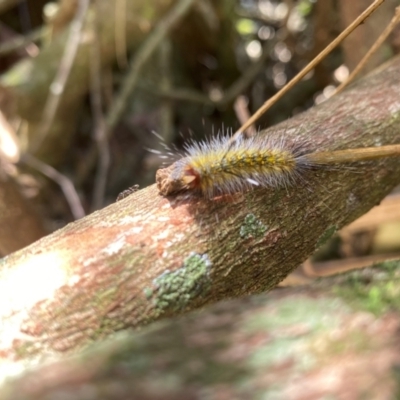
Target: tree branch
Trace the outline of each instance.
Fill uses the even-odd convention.
[[[142,326],[158,319],[180,314],[226,298],[270,290],[338,229],[360,216],[377,203],[400,182],[400,160],[391,158],[377,162],[359,163],[352,168],[343,166],[308,171],[303,181],[290,188],[278,190],[264,189],[210,201],[182,196],[166,198],[159,195],[154,185],[131,195],[125,199],[68,226],[5,259],[0,270],[0,351],[6,358],[27,357],[33,354],[76,349],[124,328]],[[288,139],[306,140],[310,150],[323,150],[381,145],[399,142],[400,116],[400,57],[355,84],[348,90],[315,108],[265,133],[271,135],[285,135]]]

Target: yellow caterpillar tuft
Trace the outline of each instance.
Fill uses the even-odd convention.
[[[174,164],[167,180],[172,184],[166,187],[174,187],[173,191],[185,190],[203,193],[204,197],[211,198],[223,194],[230,194],[249,189],[255,186],[269,186],[288,185],[292,183],[299,174],[301,168],[309,164],[300,150],[294,145],[289,145],[282,140],[275,140],[257,135],[249,139],[240,138],[231,143],[231,137],[221,135],[199,143],[193,142],[186,146],[186,152],[185,157]]]
[[[156,177],[159,190],[162,195],[168,195],[182,191],[188,191],[197,192],[210,199],[217,195],[230,194],[250,189],[255,186],[287,186],[295,182],[305,168],[317,167],[339,164],[379,159],[383,157],[396,157],[400,155],[400,144],[364,148],[316,152],[312,153],[308,152],[307,143],[303,141],[287,142],[283,139],[279,139],[257,135],[247,139],[240,136],[234,142],[229,135],[221,135],[199,143],[194,142],[187,145],[185,156],[168,168],[157,171]]]

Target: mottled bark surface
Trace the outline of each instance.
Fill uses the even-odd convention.
[[[181,196],[166,198],[159,196],[154,185],[64,228],[3,260],[0,269],[0,292],[1,354],[6,358],[25,358],[35,354],[75,350],[124,328],[142,326],[158,319],[180,314],[223,299],[270,290],[338,229],[364,213],[382,199],[400,180],[400,159],[394,158],[378,162],[360,163],[351,167],[309,170],[298,184],[278,190],[265,189],[209,201]],[[266,133],[272,135],[285,135],[288,139],[307,140],[309,150],[318,150],[372,146],[399,142],[400,120],[400,58],[387,65],[364,79],[342,94]]]

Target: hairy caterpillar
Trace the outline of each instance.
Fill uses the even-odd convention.
[[[287,186],[295,182],[301,175],[303,170],[315,166],[369,160],[382,157],[400,155],[400,145],[395,145],[372,148],[341,150],[337,151],[309,153],[305,150],[307,146],[299,142],[287,142],[283,138],[277,139],[262,135],[256,135],[247,139],[240,136],[234,141],[230,135],[219,135],[208,140],[196,143],[192,142],[185,146],[185,156],[167,168],[158,170],[156,176],[156,181],[161,195],[169,195],[182,191],[189,191],[200,194],[209,199],[219,195],[232,194],[250,189],[255,186],[270,187]]]

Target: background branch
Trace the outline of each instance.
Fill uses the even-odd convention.
[[[389,305],[396,305],[396,291],[399,287],[399,262],[378,266],[314,282],[312,287],[281,289],[247,299],[235,299],[214,305],[205,310],[179,318],[163,321],[139,332],[125,332],[114,336],[111,340],[93,345],[88,351],[43,365],[38,365],[0,387],[1,400],[58,398],[61,392],[65,400],[85,399],[100,396],[105,400],[123,400],[127,398],[150,399],[196,399],[207,393],[214,393],[222,398],[227,395],[231,398],[250,398],[267,396],[272,390],[277,399],[323,398],[334,393],[359,399],[368,391],[368,397],[373,399],[394,398],[398,385],[393,368],[400,360],[398,348],[398,332],[400,324],[398,314],[388,311],[380,311],[380,319],[370,312]],[[387,297],[378,302],[368,298],[371,287]],[[318,384],[327,372],[335,373],[336,379],[326,384]],[[393,290],[384,290],[390,285]]]

